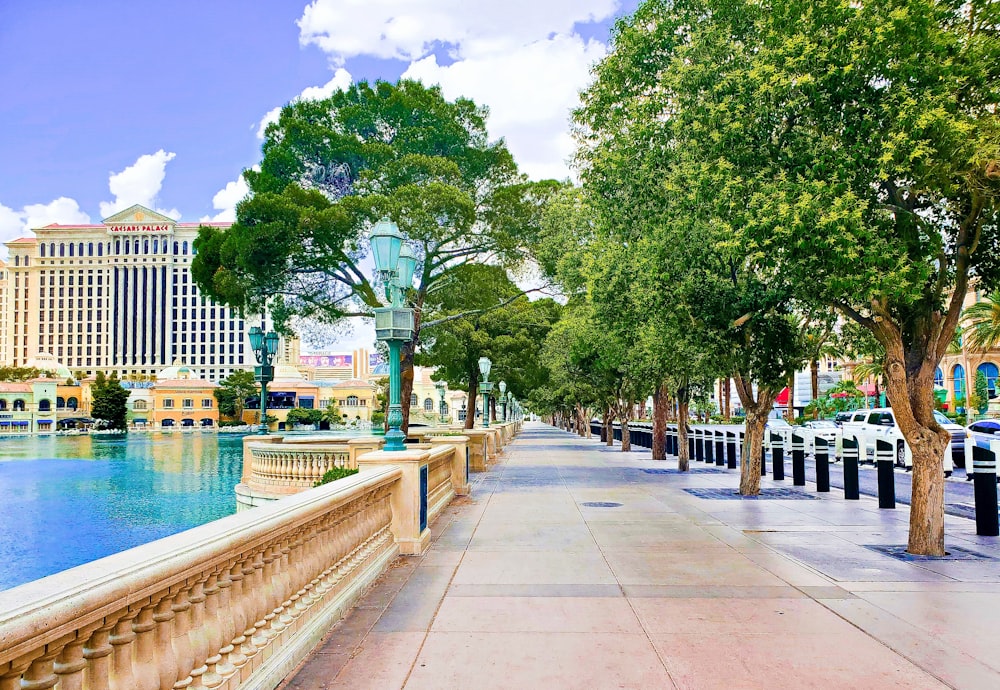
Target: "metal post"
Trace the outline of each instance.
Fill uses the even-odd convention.
[[[817,492],[825,493],[830,491],[829,450],[827,440],[817,436],[814,441],[815,447],[816,478],[817,480]]]
[[[859,454],[858,441],[851,439],[843,438],[842,443],[843,466],[844,478],[844,496],[846,500],[859,500],[859,477],[858,472]]]
[[[772,452],[772,476],[775,481],[779,481],[784,480],[783,438],[777,434],[771,433],[770,436]]]
[[[716,466],[720,467],[724,467],[726,463],[725,452],[724,434],[720,431],[715,431],[715,452]]]
[[[736,434],[732,432],[726,432],[727,444],[727,465],[729,469],[737,469],[737,463]]]
[[[893,443],[879,439],[876,440],[875,461],[877,466],[878,486],[879,509],[894,509],[896,502],[894,480],[894,460]]]
[[[760,454],[760,474],[761,478],[766,477],[767,473],[766,464],[766,457],[765,446],[769,444],[767,444],[768,432],[765,431],[764,436],[761,443]]]
[[[260,420],[261,423],[259,433],[263,435],[268,434],[267,416],[266,412],[267,408],[267,381],[263,379],[261,381],[261,390],[260,409],[261,407]]]
[[[805,471],[805,463],[804,438],[797,433],[792,433],[792,453],[793,475],[793,486],[805,486],[806,482]]]
[[[675,456],[674,443],[675,443],[674,436],[674,432],[673,428],[669,425],[667,425],[666,430],[666,454],[669,456]]]
[[[687,438],[688,444],[688,451],[689,459],[694,458],[696,459],[696,455],[695,452],[696,448],[694,438],[694,432],[692,428],[687,428],[688,434]]]
[[[401,430],[403,419],[401,403],[401,386],[400,357],[401,341],[390,338],[387,342],[389,350],[389,371],[390,375],[389,388],[389,406],[387,420],[389,429],[385,435],[385,440],[384,450],[389,451],[400,451],[405,450],[405,436]]]
[[[694,429],[695,443],[695,456],[697,461],[704,461],[704,445],[701,430],[696,428]]]
[[[997,475],[996,455],[994,451],[978,446],[973,446],[972,461],[972,466],[974,473],[974,489],[977,536],[1000,536],[1000,520],[998,514]]]
[[[714,464],[714,433],[710,430],[703,430],[703,442],[705,446],[705,461],[709,464]]]

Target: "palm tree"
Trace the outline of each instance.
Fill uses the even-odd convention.
[[[875,393],[876,401],[880,400],[880,394],[879,385],[882,380],[885,373],[883,362],[876,361],[857,364],[853,370],[854,382],[864,381],[872,377],[875,381]]]
[[[980,352],[985,352],[1000,345],[1000,294],[989,294],[985,300],[977,302],[965,310],[962,318],[965,325],[965,339],[969,349]]]

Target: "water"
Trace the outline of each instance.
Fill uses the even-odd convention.
[[[236,508],[234,488],[239,481],[242,467],[242,435],[206,433],[132,434],[125,436],[0,437],[0,589],[5,589],[233,514]]]

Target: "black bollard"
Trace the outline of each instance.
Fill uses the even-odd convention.
[[[793,486],[805,486],[806,482],[805,471],[805,454],[804,447],[805,443],[804,438],[797,433],[792,433],[792,453],[793,475]]]
[[[777,434],[771,433],[770,437],[772,453],[772,478],[777,481],[784,480],[783,438]]]
[[[703,461],[704,457],[704,447],[701,430],[696,428],[694,429],[695,447],[695,459],[698,461]]]
[[[724,467],[726,463],[725,452],[724,434],[720,431],[715,431],[715,452],[716,466],[720,467]]]
[[[817,492],[821,492],[825,493],[830,491],[830,479],[828,442],[824,439],[820,437],[816,437],[814,442],[815,444],[815,455],[817,488]]]
[[[893,466],[895,457],[892,443],[884,440],[876,439],[875,462],[877,467],[878,485],[878,496],[880,509],[895,509],[896,503]]]
[[[859,500],[859,482],[858,469],[859,453],[857,441],[852,439],[844,438],[842,442],[842,449],[844,480],[844,494],[846,500]]]
[[[762,478],[766,477],[767,473],[765,445],[768,435],[765,430],[764,440],[763,438],[760,453],[760,463],[761,467],[760,474]]]
[[[1000,519],[998,519],[997,472],[996,456],[993,451],[979,446],[974,446],[972,456],[977,536],[1000,536]]]
[[[674,429],[668,425],[666,432],[666,452],[668,456],[675,456],[676,454],[674,448]]]
[[[687,433],[688,451],[689,459],[696,459],[695,455],[695,451],[694,430],[691,428],[687,428]]]
[[[714,464],[714,433],[710,430],[703,430],[703,440],[705,447],[705,461],[709,464]]]
[[[727,465],[729,469],[737,469],[737,459],[736,438],[736,434],[732,432],[726,432],[727,444]]]

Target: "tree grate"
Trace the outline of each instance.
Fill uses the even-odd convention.
[[[958,546],[948,546],[945,556],[940,557],[934,556],[922,556],[910,554],[906,551],[906,546],[900,545],[865,545],[866,548],[901,561],[914,562],[957,561],[996,561],[1000,560],[997,556],[974,551]]]
[[[717,500],[817,500],[816,496],[798,490],[783,488],[762,488],[758,496],[741,496],[738,491],[728,488],[684,488],[685,491],[699,498]]]

